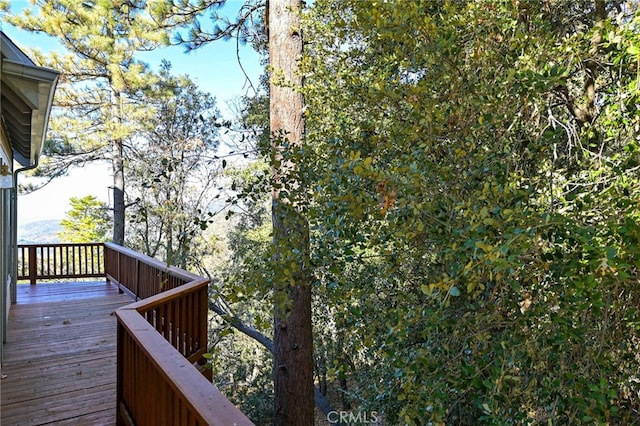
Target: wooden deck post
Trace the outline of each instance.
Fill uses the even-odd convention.
[[[36,284],[37,279],[46,280],[69,278],[108,277],[130,296],[143,300],[124,306],[118,301],[117,310],[109,303],[99,316],[106,321],[114,314],[117,322],[114,339],[116,344],[115,388],[106,389],[109,398],[116,397],[115,407],[110,407],[108,402],[102,410],[110,419],[103,424],[152,426],[159,424],[223,426],[233,425],[252,425],[251,421],[212,385],[210,374],[204,374],[193,365],[203,359],[203,354],[207,351],[208,295],[209,280],[123,247],[108,243],[90,243],[91,246],[104,247],[105,267],[96,271],[92,249],[88,248],[89,243],[65,244],[21,245],[18,250],[22,258],[20,280]],[[75,323],[79,323],[88,316],[95,317],[93,307],[87,313],[84,304],[89,303],[89,298],[80,297],[74,308],[81,312],[68,321],[69,311],[47,306],[48,311],[56,313],[57,319],[47,324],[57,328],[62,333],[69,333]],[[90,378],[84,375],[83,383],[69,383],[67,388],[80,391],[75,385],[85,386]],[[38,416],[50,420],[52,416],[38,405]],[[92,284],[70,282],[59,286],[65,289],[70,286],[81,287]],[[2,424],[11,411],[5,410],[6,398],[2,402]],[[8,378],[19,385],[19,374],[9,374]],[[49,356],[48,347],[39,349],[38,356]],[[103,358],[113,366],[110,353]],[[86,407],[86,415],[94,414],[93,408]],[[28,293],[44,289],[39,285]],[[99,291],[105,291],[105,286],[98,284]],[[64,350],[67,345],[54,345]],[[7,421],[13,425],[23,422]]]
[[[29,256],[29,278],[31,286],[36,284],[37,268],[37,262],[36,247],[38,246],[32,245],[34,246],[29,246],[28,250]]]

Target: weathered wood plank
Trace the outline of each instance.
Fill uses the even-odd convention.
[[[18,300],[24,303],[40,303],[50,301],[56,301],[80,299],[85,299],[91,297],[98,297],[108,295],[113,291],[113,286],[104,280],[100,281],[58,282],[40,282],[36,285],[24,284],[18,284],[17,289]]]
[[[0,401],[1,405],[1,425],[39,425],[48,424],[71,425],[115,425],[116,403],[116,319],[112,311],[131,302],[130,298],[118,292],[117,287],[101,281],[93,283],[50,283],[18,286],[18,303],[12,307],[9,318],[7,342],[4,348]]]

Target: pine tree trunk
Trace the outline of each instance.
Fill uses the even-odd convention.
[[[123,141],[119,138],[112,141],[112,159],[113,181],[114,185],[113,190],[113,243],[121,245],[124,245],[125,223],[125,199],[124,190],[125,186],[124,167]],[[112,92],[111,106],[113,115],[112,120],[121,122],[120,105],[121,100],[119,93],[114,90]]]
[[[301,194],[303,190],[294,176],[296,165],[288,159],[285,150],[292,150],[302,145],[304,136],[303,101],[302,93],[292,88],[301,87],[301,77],[296,74],[297,60],[302,53],[302,38],[300,32],[300,0],[269,0],[268,8],[269,52],[272,71],[270,93],[270,125],[273,154],[273,172],[272,212],[275,273],[274,286],[274,412],[276,425],[305,426],[314,424],[313,349],[311,314],[311,280],[309,266],[309,231],[306,219],[291,195],[295,193]]]

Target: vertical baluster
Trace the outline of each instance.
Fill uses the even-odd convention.
[[[93,245],[90,248],[91,257],[90,260],[91,270],[91,274],[93,275],[97,274],[97,271],[95,267],[95,262],[97,255],[97,246]]]
[[[74,273],[78,270],[78,266],[81,260],[80,246],[73,246],[69,247],[70,252],[71,250],[73,260],[72,264],[70,266],[70,273]]]
[[[84,245],[80,245],[77,247],[78,253],[78,261],[76,274],[83,275],[86,271],[86,245],[82,244]]]
[[[53,270],[51,275],[55,277],[59,276],[70,275],[68,269],[68,265],[63,261],[64,257],[63,254],[67,247],[63,245],[57,245],[55,246],[51,246],[49,252],[50,257],[49,261],[50,267]]]
[[[196,346],[197,334],[198,314],[197,303],[197,298],[198,292],[190,295],[189,302],[189,312],[193,312],[189,317],[189,342],[190,350],[191,354],[195,353],[197,349]]]
[[[83,261],[84,269],[86,275],[92,275],[93,271],[91,267],[90,269],[91,263],[92,249],[91,245],[88,244],[84,246],[84,257]]]
[[[36,251],[37,253],[35,258],[36,258],[38,263],[38,267],[35,270],[36,276],[41,277],[44,273],[44,248],[42,247],[38,247]]]
[[[65,262],[65,253],[68,249],[67,246],[59,246],[55,248],[54,253],[56,268],[59,271],[56,273],[70,275],[69,266],[67,262]]]
[[[138,298],[140,294],[139,282],[140,280],[140,263],[136,258],[135,263],[135,276],[134,283],[131,283],[135,285],[135,293],[136,298]]]
[[[40,268],[38,272],[38,275],[44,277],[49,274],[49,264],[48,257],[49,259],[48,247],[40,247],[39,253],[40,263]]]
[[[189,357],[189,352],[186,343],[186,339],[188,335],[189,331],[186,325],[186,319],[189,312],[186,303],[188,296],[188,294],[178,299],[179,321],[178,327],[179,329],[179,336],[178,342],[179,346],[179,350],[185,357]]]
[[[69,266],[71,262],[69,248],[70,247],[66,246],[61,248],[61,252],[60,254],[63,262],[68,273],[70,267]]]

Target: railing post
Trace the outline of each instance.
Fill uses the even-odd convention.
[[[116,376],[116,425],[118,426],[126,424],[124,420],[123,415],[121,412],[120,405],[124,400],[123,395],[123,389],[125,377],[123,373],[124,369],[123,363],[124,361],[123,353],[124,347],[124,335],[123,326],[118,318],[117,325],[117,333],[116,356],[116,367],[117,371]]]
[[[136,264],[135,268],[136,280],[135,278],[136,284],[136,288],[135,292],[136,300],[139,300],[140,286],[141,277],[140,276],[140,260],[136,258],[135,266]]]
[[[199,301],[200,305],[198,309],[199,309],[200,314],[197,319],[199,328],[199,333],[200,345],[206,352],[208,349],[208,316],[209,302],[208,298],[209,292],[209,288],[210,282],[199,292]]]
[[[28,251],[29,255],[29,262],[28,260],[29,268],[29,279],[31,285],[35,285],[36,283],[37,269],[37,265],[36,246],[30,246]]]

